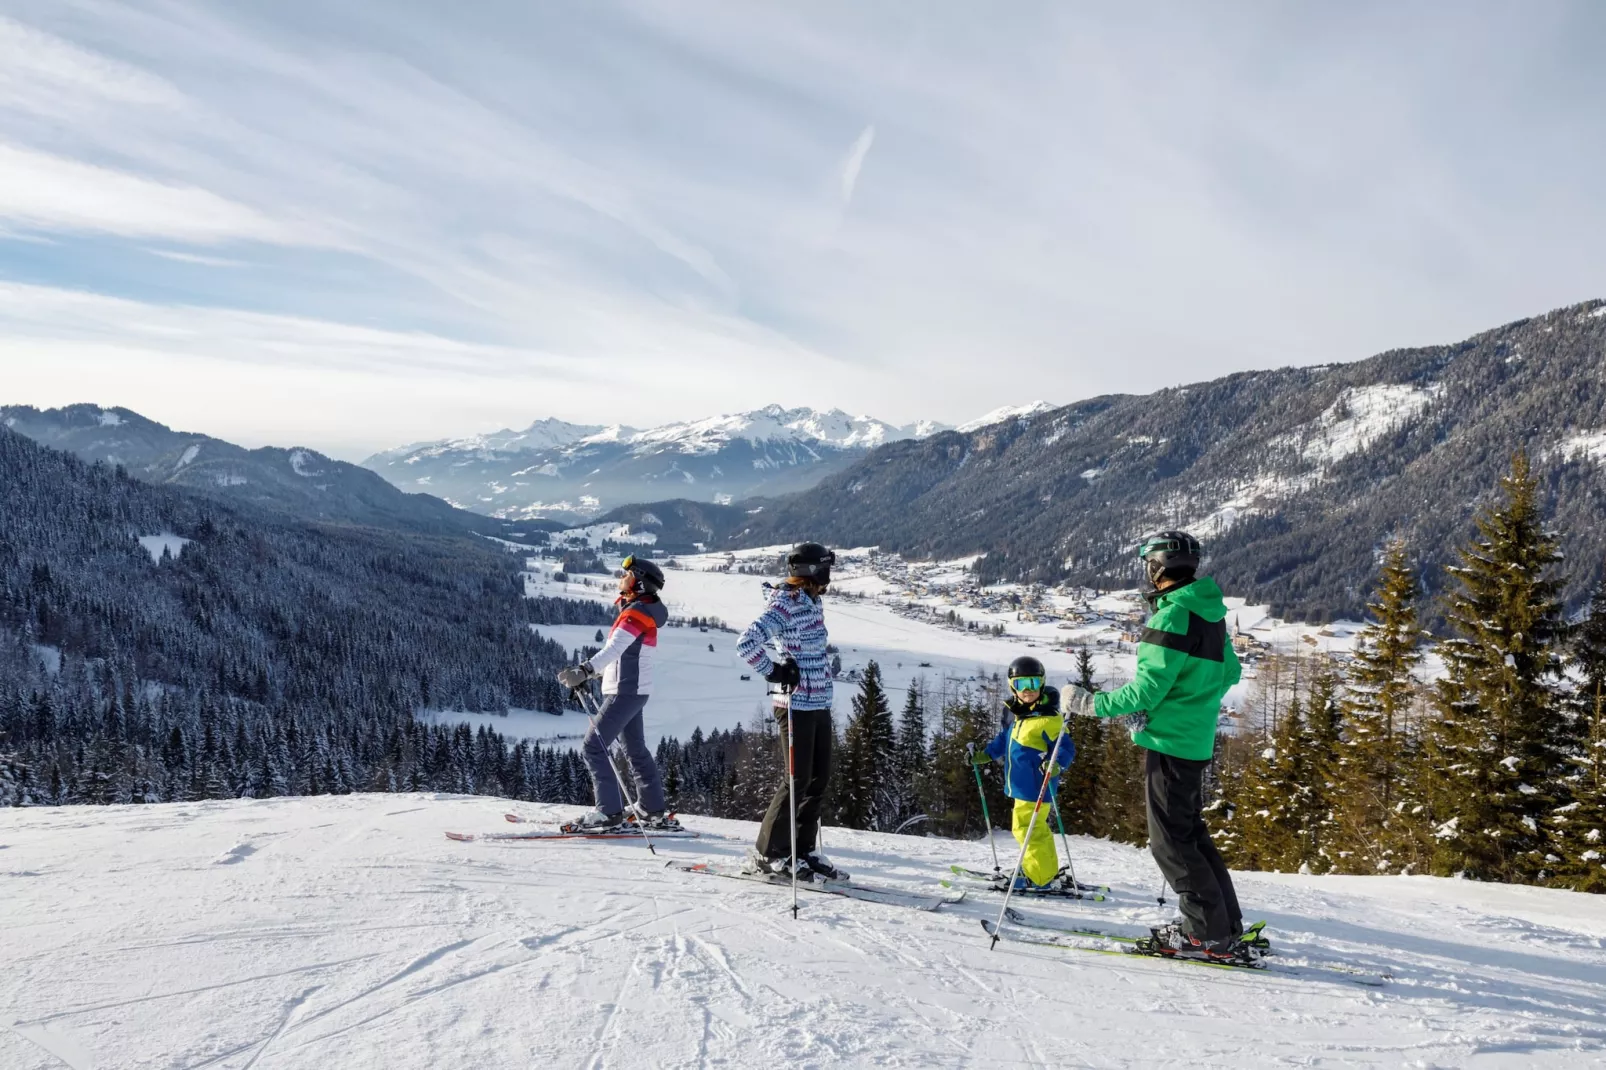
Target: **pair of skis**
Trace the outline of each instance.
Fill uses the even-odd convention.
[[[634,821],[626,821],[615,827],[606,829],[583,830],[563,828],[555,829],[536,829],[514,832],[481,833],[445,832],[447,838],[459,842],[502,841],[577,840],[614,840],[627,839],[635,842],[642,838],[642,827]],[[673,825],[667,824],[657,828],[649,826],[647,831],[655,838],[670,839],[696,839],[699,834],[681,827],[676,820]],[[503,816],[510,824],[531,824],[529,820],[517,814],[508,813]]]
[[[1375,971],[1340,962],[1274,956],[1264,947],[1263,922],[1258,922],[1245,931],[1244,937],[1251,947],[1248,955],[1230,960],[1215,960],[1167,955],[1153,948],[1150,938],[1113,933],[1100,929],[1056,924],[1030,919],[1012,909],[1006,912],[1011,925],[999,929],[992,920],[982,919],[982,927],[992,937],[1025,944],[1107,955],[1128,955],[1221,970],[1253,970],[1277,975],[1338,980],[1370,987],[1383,987],[1393,979],[1388,971]]]
[[[851,880],[840,881],[815,879],[796,883],[797,890],[934,912],[942,906],[960,903],[967,893],[962,889],[935,894],[882,885],[866,884]],[[715,876],[790,889],[793,883],[790,875],[744,872],[739,865],[724,863],[671,861],[666,867],[680,872]]]
[[[1106,900],[1109,887],[1073,882],[1066,886],[1051,889],[1028,887],[1015,889],[1013,895],[1037,898],[1063,898],[1102,902]],[[960,865],[954,865],[949,868],[954,877],[942,880],[943,887],[958,887],[959,881],[985,885],[990,891],[1003,892],[1009,887],[1010,876],[1000,870],[992,872],[970,869]]]

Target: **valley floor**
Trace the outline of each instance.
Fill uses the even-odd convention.
[[[1606,1062],[1606,897],[1431,879],[1243,875],[1240,896],[1292,962],[1328,956],[1395,975],[1383,989],[1341,979],[1225,971],[1005,943],[992,952],[978,922],[999,906],[985,891],[934,914],[813,894],[793,921],[785,891],[665,870],[669,858],[737,858],[755,831],[751,823],[687,818],[703,839],[660,843],[656,859],[637,842],[452,843],[443,832],[510,830],[494,798],[367,795],[155,806],[0,810],[0,1068],[114,1068],[799,1067],[1242,1067],[1246,1066],[1597,1067]],[[1032,915],[1138,929],[1165,916],[1155,902],[1157,873],[1142,850],[1075,838],[1079,876],[1113,886],[1111,903],[1021,904]],[[842,866],[875,881],[931,889],[952,861],[990,868],[987,845],[828,829],[826,849]],[[528,818],[554,819],[561,808],[513,803]]]

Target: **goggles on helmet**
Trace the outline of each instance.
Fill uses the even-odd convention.
[[[1043,676],[1022,676],[1009,679],[1010,688],[1017,693],[1042,690],[1045,681]]]

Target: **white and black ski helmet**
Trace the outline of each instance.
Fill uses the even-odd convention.
[[[823,586],[829,583],[831,568],[835,561],[835,553],[817,542],[803,542],[795,546],[787,553],[786,562],[789,577],[806,579]]]

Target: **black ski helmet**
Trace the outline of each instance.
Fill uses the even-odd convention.
[[[835,561],[835,554],[820,543],[813,542],[806,542],[795,545],[787,555],[786,560],[789,577],[806,579],[823,586],[830,582],[830,570]]]
[[[1162,578],[1183,579],[1192,577],[1199,567],[1203,553],[1201,543],[1189,533],[1178,531],[1164,531],[1148,535],[1139,544],[1137,555],[1143,566],[1146,593],[1155,592]]]
[[[636,592],[656,595],[665,585],[665,576],[660,567],[650,560],[635,555],[625,557],[621,565],[622,570],[634,577]]]
[[[1046,669],[1042,662],[1038,659],[1029,655],[1018,657],[1011,662],[1007,671],[1007,677],[1012,680],[1023,677],[1041,677],[1046,678]]]

